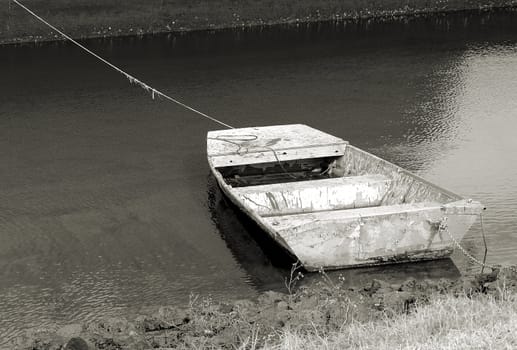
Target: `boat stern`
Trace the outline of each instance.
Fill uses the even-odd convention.
[[[468,200],[461,200],[445,205],[434,203],[413,203],[379,207],[313,213],[267,218],[268,222],[287,243],[307,270],[334,269],[445,258],[450,255],[483,210],[481,203]]]

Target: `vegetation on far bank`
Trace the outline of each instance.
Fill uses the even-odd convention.
[[[59,328],[33,331],[12,346],[16,349],[30,349],[37,350],[62,349],[71,342],[81,342],[90,349],[149,349],[156,348],[179,349],[348,349],[507,349],[517,347],[517,274],[494,272],[454,281],[445,279],[417,281],[411,278],[398,285],[377,280],[360,287],[347,287],[340,281],[332,281],[323,273],[321,281],[310,286],[294,288],[301,275],[297,275],[285,284],[289,293],[265,292],[255,300],[242,300],[229,303],[215,302],[209,298],[192,297],[189,305],[183,308],[162,307],[152,314],[143,315],[129,321],[123,318],[112,318],[83,325],[69,325]]]
[[[348,19],[459,10],[515,6],[517,1],[513,0],[415,0],[410,2],[403,0],[276,0],[263,1],[249,0],[214,0],[210,1],[198,0],[152,0],[148,1],[134,0],[55,0],[51,1],[37,0],[21,0],[21,2],[45,18],[50,22],[76,38],[113,36],[219,28],[339,19]],[[6,1],[0,8],[0,43],[52,40],[61,39],[58,34],[47,28],[11,1]]]

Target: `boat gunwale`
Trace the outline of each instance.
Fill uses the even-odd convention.
[[[246,149],[246,152],[240,152],[220,153],[215,155],[211,155],[207,153],[208,157],[213,158],[236,155],[239,156],[245,154],[258,153],[279,152],[287,150],[308,149],[330,147],[335,146],[349,146],[349,142],[343,140],[343,142],[337,143],[321,144],[309,145],[301,147],[300,146],[296,147],[287,147],[279,148],[275,149],[274,147],[261,147],[259,146],[255,148],[253,147],[247,147],[243,145],[241,148]],[[234,166],[231,164],[229,165],[222,166],[220,167]],[[221,142],[227,142],[226,140],[220,139]],[[218,140],[213,138],[212,138],[209,140]],[[345,152],[347,148],[345,147]]]
[[[374,154],[360,148],[349,144],[345,150],[345,153],[349,147],[355,150],[363,153],[370,157],[372,157],[377,160],[380,161],[389,166],[395,167],[397,172],[401,173],[401,172],[412,177],[428,186],[432,187],[449,196],[456,200],[466,199],[466,198],[456,193],[455,193],[427,180],[411,171],[408,170],[398,165],[380,157]]]

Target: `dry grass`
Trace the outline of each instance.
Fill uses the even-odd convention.
[[[414,312],[367,323],[352,322],[341,331],[323,335],[316,332],[307,332],[303,333],[293,330],[289,330],[283,333],[279,343],[267,345],[264,349],[411,349],[517,349],[517,296],[502,293],[496,299],[492,296],[480,295],[470,298],[466,296],[456,297],[445,295],[434,296],[429,304],[417,306]]]

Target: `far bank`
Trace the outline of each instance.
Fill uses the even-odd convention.
[[[517,0],[417,0],[408,2],[403,0],[303,0],[294,2],[287,0],[266,1],[246,0],[219,0],[210,2],[199,0],[155,0],[143,2],[136,0],[112,0],[108,1],[90,0],[54,0],[49,2],[41,0],[27,0],[22,3],[74,38],[84,38],[103,37],[198,30],[212,30],[217,29],[332,20],[343,20],[376,17],[406,16],[429,13],[511,7],[517,6]],[[36,20],[13,2],[11,1],[0,7],[0,44],[56,40],[61,39],[59,35]]]

